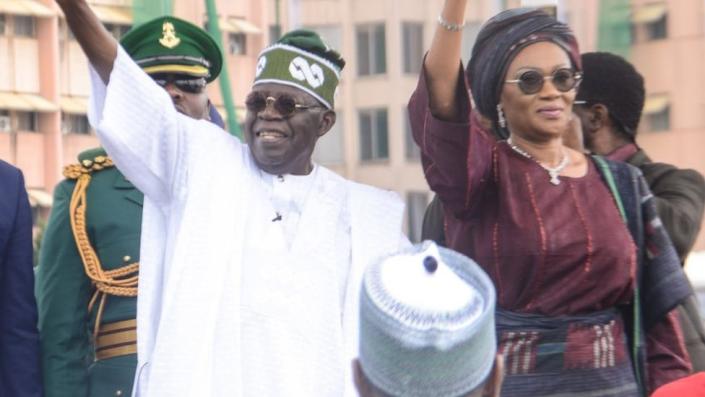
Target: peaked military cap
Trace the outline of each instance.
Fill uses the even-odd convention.
[[[171,16],[164,16],[153,19],[130,30],[121,40],[121,45],[135,62],[147,73],[171,73],[182,74],[205,78],[208,83],[214,80],[220,73],[223,61],[222,53],[215,40],[203,29],[187,21]]]

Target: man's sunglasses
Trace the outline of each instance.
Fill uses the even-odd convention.
[[[291,96],[286,94],[279,95],[278,97],[267,96],[259,92],[252,92],[247,96],[245,103],[247,110],[255,114],[257,114],[263,111],[270,105],[283,117],[287,118],[293,115],[298,110],[303,110],[313,108],[321,108],[324,106],[318,105],[306,105],[297,103],[295,99]]]
[[[568,92],[578,85],[582,78],[582,74],[569,68],[562,68],[555,70],[551,75],[545,76],[537,71],[533,70],[526,71],[520,74],[516,80],[506,80],[505,83],[516,83],[521,91],[527,95],[535,94],[541,91],[544,85],[545,80],[551,80],[555,88],[562,92]]]
[[[204,78],[176,79],[170,76],[158,75],[151,76],[155,82],[160,86],[166,88],[168,84],[173,84],[177,89],[183,92],[195,94],[201,93],[205,88],[206,84],[206,80]]]

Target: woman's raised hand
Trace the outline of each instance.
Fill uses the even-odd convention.
[[[454,120],[458,119],[457,92],[457,86],[460,74],[460,59],[462,39],[462,32],[465,22],[465,11],[467,0],[446,0],[438,18],[438,21],[431,46],[424,62],[425,74],[429,91],[431,112],[437,117],[446,120]]]

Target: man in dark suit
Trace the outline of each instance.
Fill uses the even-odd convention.
[[[34,279],[33,270],[32,221],[29,203],[21,171],[5,162],[0,160],[0,396],[20,397],[42,396],[40,367],[39,338],[37,328],[37,310],[33,290]]]

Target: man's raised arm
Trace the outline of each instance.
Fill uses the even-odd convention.
[[[67,23],[83,50],[91,64],[106,85],[107,84],[117,55],[117,42],[104,27],[102,23],[90,8],[85,0],[56,0],[57,3],[64,12]]]

